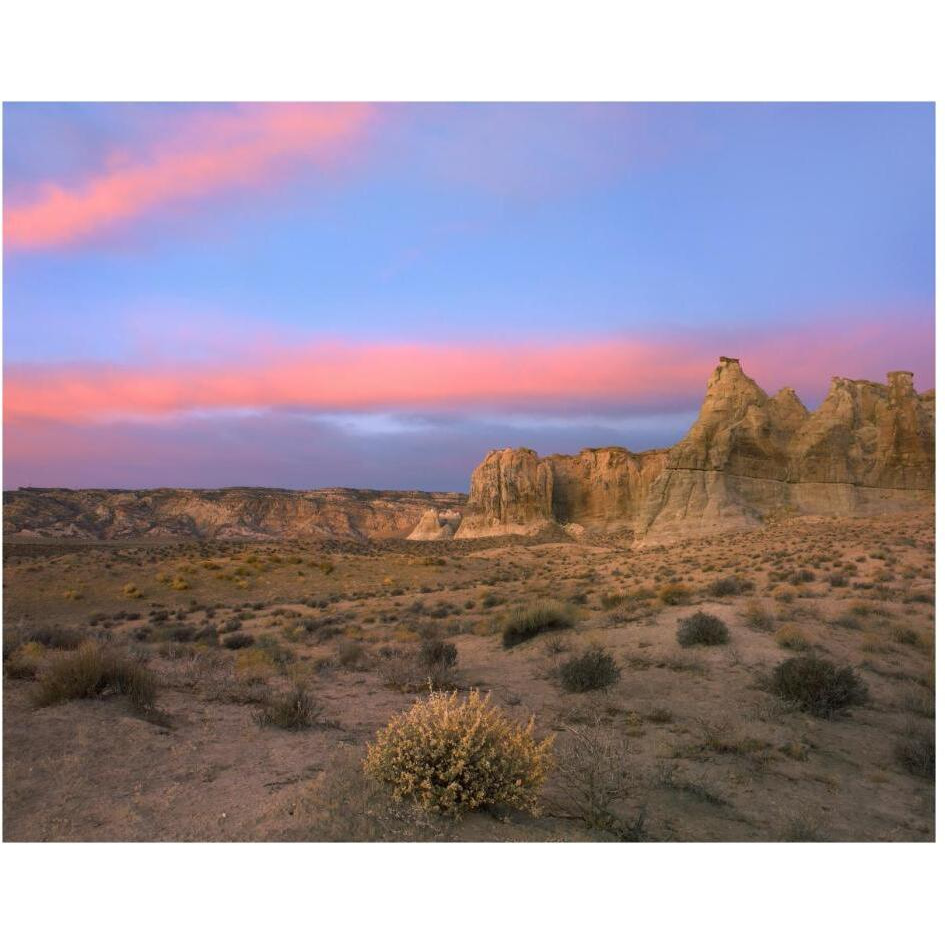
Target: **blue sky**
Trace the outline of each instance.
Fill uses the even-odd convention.
[[[14,485],[371,485],[379,487],[463,488],[484,446],[531,445],[548,452],[613,441],[637,448],[668,445],[687,428],[718,354],[741,355],[745,369],[767,388],[791,383],[813,407],[836,372],[882,380],[885,370],[912,369],[919,387],[931,386],[934,285],[934,114],[928,104],[696,105],[449,105],[307,106],[13,104],[4,107],[5,282],[4,356],[8,379],[6,483]],[[416,394],[377,392],[365,406],[323,390],[278,391],[262,383],[258,404],[200,395],[199,370],[169,404],[150,393],[164,388],[173,365],[205,366],[208,376],[256,375],[265,357],[275,364],[330,344],[369,349],[379,372],[413,373],[418,358],[459,358],[473,351],[496,396],[453,390],[447,378],[418,378]],[[595,378],[570,371],[558,395],[539,377],[527,398],[505,390],[508,373],[491,376],[487,354],[558,344],[563,362],[577,349],[626,346],[628,373],[658,357],[679,374],[672,391],[629,383],[587,400],[581,393]],[[97,397],[87,410],[55,410],[35,392],[60,385],[66,397],[108,372],[122,373],[111,411]],[[259,424],[285,431],[281,462],[253,460]],[[408,440],[416,453],[435,448],[448,421],[450,457],[436,466],[400,453]],[[113,454],[117,435],[146,459],[142,467],[116,472]],[[218,459],[200,458],[191,436],[195,425],[205,427]],[[319,426],[321,447],[300,443],[299,416]],[[153,453],[156,440],[181,447],[173,465]],[[777,351],[804,351],[816,347],[818,358],[780,359]]]

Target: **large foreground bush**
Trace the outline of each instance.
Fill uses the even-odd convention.
[[[783,698],[795,703],[815,716],[828,717],[836,711],[845,707],[864,703],[869,695],[866,685],[851,667],[838,667],[828,661],[813,656],[802,656],[785,660],[774,669],[771,680],[772,689]]]
[[[502,641],[504,646],[508,648],[530,639],[543,632],[571,628],[574,624],[574,615],[570,609],[554,601],[544,601],[533,604],[521,606],[511,610],[505,619],[502,628]]]
[[[368,748],[364,765],[366,774],[391,787],[395,798],[415,800],[426,808],[455,813],[500,804],[535,812],[539,793],[551,765],[551,738],[538,742],[533,733],[533,721],[524,726],[507,718],[476,691],[460,702],[457,694],[433,693],[393,719]]]
[[[141,663],[109,649],[90,642],[82,644],[78,649],[55,659],[41,678],[35,700],[37,706],[47,706],[75,699],[91,698],[110,693],[125,695],[137,709],[146,710],[153,708],[156,699],[157,683],[154,674]]]

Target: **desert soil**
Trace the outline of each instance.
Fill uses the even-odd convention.
[[[871,519],[792,519],[759,530],[639,550],[619,534],[556,543],[496,540],[439,543],[241,542],[114,543],[6,542],[4,550],[4,839],[13,841],[222,840],[613,840],[615,832],[585,817],[568,773],[589,763],[581,744],[619,768],[613,811],[643,839],[655,841],[928,841],[934,839],[933,780],[903,762],[903,747],[928,736],[934,716],[934,531],[930,513]],[[361,773],[360,760],[374,733],[423,694],[426,680],[415,658],[420,641],[433,636],[455,643],[459,660],[444,685],[486,691],[510,717],[535,718],[539,734],[555,733],[556,766],[546,784],[539,816],[493,809],[452,820],[394,803]],[[138,713],[118,694],[36,708],[35,696],[48,669],[81,636],[145,661],[158,676],[157,712]],[[869,701],[824,719],[816,717],[772,694],[766,680],[780,661],[806,652],[855,669],[869,690]],[[510,609],[552,599],[571,609],[575,626],[505,649],[499,632]],[[556,670],[563,662],[597,644],[616,659],[621,677],[610,689],[582,694],[564,692]],[[297,732],[259,724],[260,706],[302,683],[319,705],[315,725]],[[681,648],[676,636],[679,620],[700,610],[723,619],[732,637],[724,645]],[[240,650],[225,645],[236,633],[250,637]]]

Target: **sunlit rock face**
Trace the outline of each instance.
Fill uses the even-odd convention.
[[[770,397],[742,370],[739,360],[723,356],[711,377],[699,416],[683,440],[671,449],[634,453],[619,447],[583,450],[579,455],[539,457],[530,449],[493,450],[472,475],[469,501],[457,537],[535,533],[564,526],[580,526],[579,535],[595,529],[631,528],[640,541],[655,542],[760,526],[771,515],[800,514],[841,515],[873,514],[911,508],[930,502],[934,485],[934,392],[917,395],[910,372],[890,372],[886,384],[835,378],[826,399],[816,411],[810,413],[789,387]]]
[[[407,537],[408,540],[419,541],[444,540],[453,538],[461,520],[461,513],[457,510],[440,510],[435,507],[431,507],[421,517],[420,521]]]

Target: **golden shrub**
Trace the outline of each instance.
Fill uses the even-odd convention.
[[[537,813],[538,795],[552,764],[551,747],[553,736],[541,741],[535,739],[533,719],[525,726],[507,718],[475,690],[461,702],[456,692],[448,694],[435,692],[392,719],[369,746],[364,764],[366,774],[390,786],[396,799],[413,799],[426,808],[455,813],[500,804]]]

